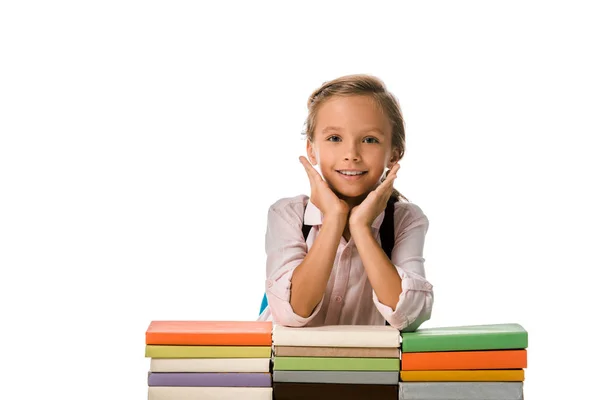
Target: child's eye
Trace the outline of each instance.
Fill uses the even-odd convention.
[[[377,139],[373,137],[370,137],[363,139],[368,142],[366,143],[379,143],[378,139]]]
[[[336,142],[342,139],[338,136],[332,136],[328,138],[327,141],[332,141]]]

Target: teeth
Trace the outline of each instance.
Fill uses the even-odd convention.
[[[351,175],[349,176],[360,175],[364,173],[365,172],[355,171],[338,171],[341,173],[345,175]]]

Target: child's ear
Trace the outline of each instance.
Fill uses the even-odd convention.
[[[389,169],[393,168],[394,165],[398,163],[400,154],[399,150],[395,148],[395,149],[392,150],[392,154],[391,155],[390,160],[387,166]]]
[[[316,165],[317,163],[317,159],[315,153],[314,146],[313,146],[311,141],[309,140],[307,140],[307,155],[309,160],[312,165]]]

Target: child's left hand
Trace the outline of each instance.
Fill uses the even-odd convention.
[[[370,228],[375,218],[385,210],[388,201],[393,191],[393,183],[397,176],[396,174],[401,165],[397,164],[392,167],[392,168],[386,178],[375,190],[371,191],[362,203],[351,210],[349,220],[349,228],[365,226]]]

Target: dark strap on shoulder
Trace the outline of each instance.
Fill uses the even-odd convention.
[[[390,260],[393,247],[395,242],[394,221],[394,217],[395,203],[399,200],[392,196],[388,201],[385,211],[384,218],[380,228],[380,234],[381,244],[382,248]]]
[[[394,216],[395,204],[399,199],[391,196],[387,204],[385,211],[384,218],[382,224],[380,228],[380,236],[382,248],[391,261],[391,254],[394,244],[395,240],[394,223]],[[386,326],[390,326],[389,322],[386,319],[385,324]]]
[[[311,225],[307,225],[303,224],[302,229],[303,234],[305,241],[306,241],[310,231],[312,227]]]

